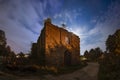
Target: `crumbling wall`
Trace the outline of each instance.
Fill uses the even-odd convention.
[[[46,65],[51,66],[51,65],[58,66],[64,66],[66,65],[65,61],[66,62],[65,60],[69,60],[69,59],[70,57],[70,60],[69,64],[72,65],[79,64],[80,47],[80,38],[74,34],[70,32],[69,33],[66,29],[58,27],[52,24],[50,20],[45,22],[43,30],[42,29],[41,34],[39,38],[38,37],[37,46],[37,53],[36,53],[38,57],[40,62],[42,62]],[[66,54],[67,51],[67,55],[69,58],[68,59],[64,59],[68,57],[65,56]]]

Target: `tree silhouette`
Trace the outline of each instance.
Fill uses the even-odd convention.
[[[109,35],[106,41],[106,50],[111,53],[120,53],[120,29],[116,31],[113,35]]]
[[[89,52],[87,50],[84,52],[84,55],[87,59],[89,56]]]
[[[1,30],[0,31],[0,45],[5,46],[6,46],[6,41],[5,32]]]
[[[103,53],[101,49],[98,47],[94,49],[91,49],[88,53],[87,49],[84,53],[84,56],[90,61],[97,61],[102,54]]]
[[[6,54],[6,43],[5,32],[1,30],[0,31],[0,56],[5,56]]]
[[[120,78],[120,74],[119,76],[120,72],[120,54],[119,56],[120,52],[120,29],[116,31],[113,35],[109,35],[106,41],[106,47],[107,53],[104,53],[104,57],[100,62],[100,66],[98,75],[99,79],[100,80],[119,80]]]

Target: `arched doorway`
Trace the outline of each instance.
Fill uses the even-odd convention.
[[[71,65],[71,57],[72,57],[70,52],[67,50],[64,52],[64,65],[68,66]]]

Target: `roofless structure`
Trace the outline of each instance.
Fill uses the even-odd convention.
[[[46,19],[44,23],[44,27],[41,31],[41,33],[37,41],[37,43],[33,43],[32,46],[32,56],[34,60],[35,58],[36,62],[37,62],[42,65],[53,66],[63,66],[74,65],[79,64],[80,47],[80,38],[76,35],[71,32],[67,31],[65,28],[59,27],[53,24],[52,23],[50,18]]]

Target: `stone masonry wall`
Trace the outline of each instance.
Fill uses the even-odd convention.
[[[71,64],[77,64],[79,61],[80,50],[79,47],[80,49],[79,44],[79,37],[78,37],[72,33],[71,33],[66,30],[62,28],[60,28],[50,23],[46,23],[45,28],[45,37],[46,35],[45,40],[45,44],[46,42],[45,46],[46,50],[45,49],[46,59],[47,64],[54,65],[59,65],[57,66],[62,65],[64,66],[65,65],[64,62],[64,54],[66,50],[69,50],[71,53],[72,58],[71,59]],[[67,43],[65,39],[67,36],[69,39],[69,43]]]
[[[41,63],[40,64],[51,66],[64,66],[69,64],[72,65],[79,64],[80,47],[80,38],[74,34],[70,32],[69,33],[66,29],[53,25],[50,20],[44,23],[44,27],[43,30],[42,30],[40,35],[36,44],[37,48],[35,52],[35,54],[34,53],[33,51],[34,56],[35,55],[36,55],[39,61],[37,61]]]

